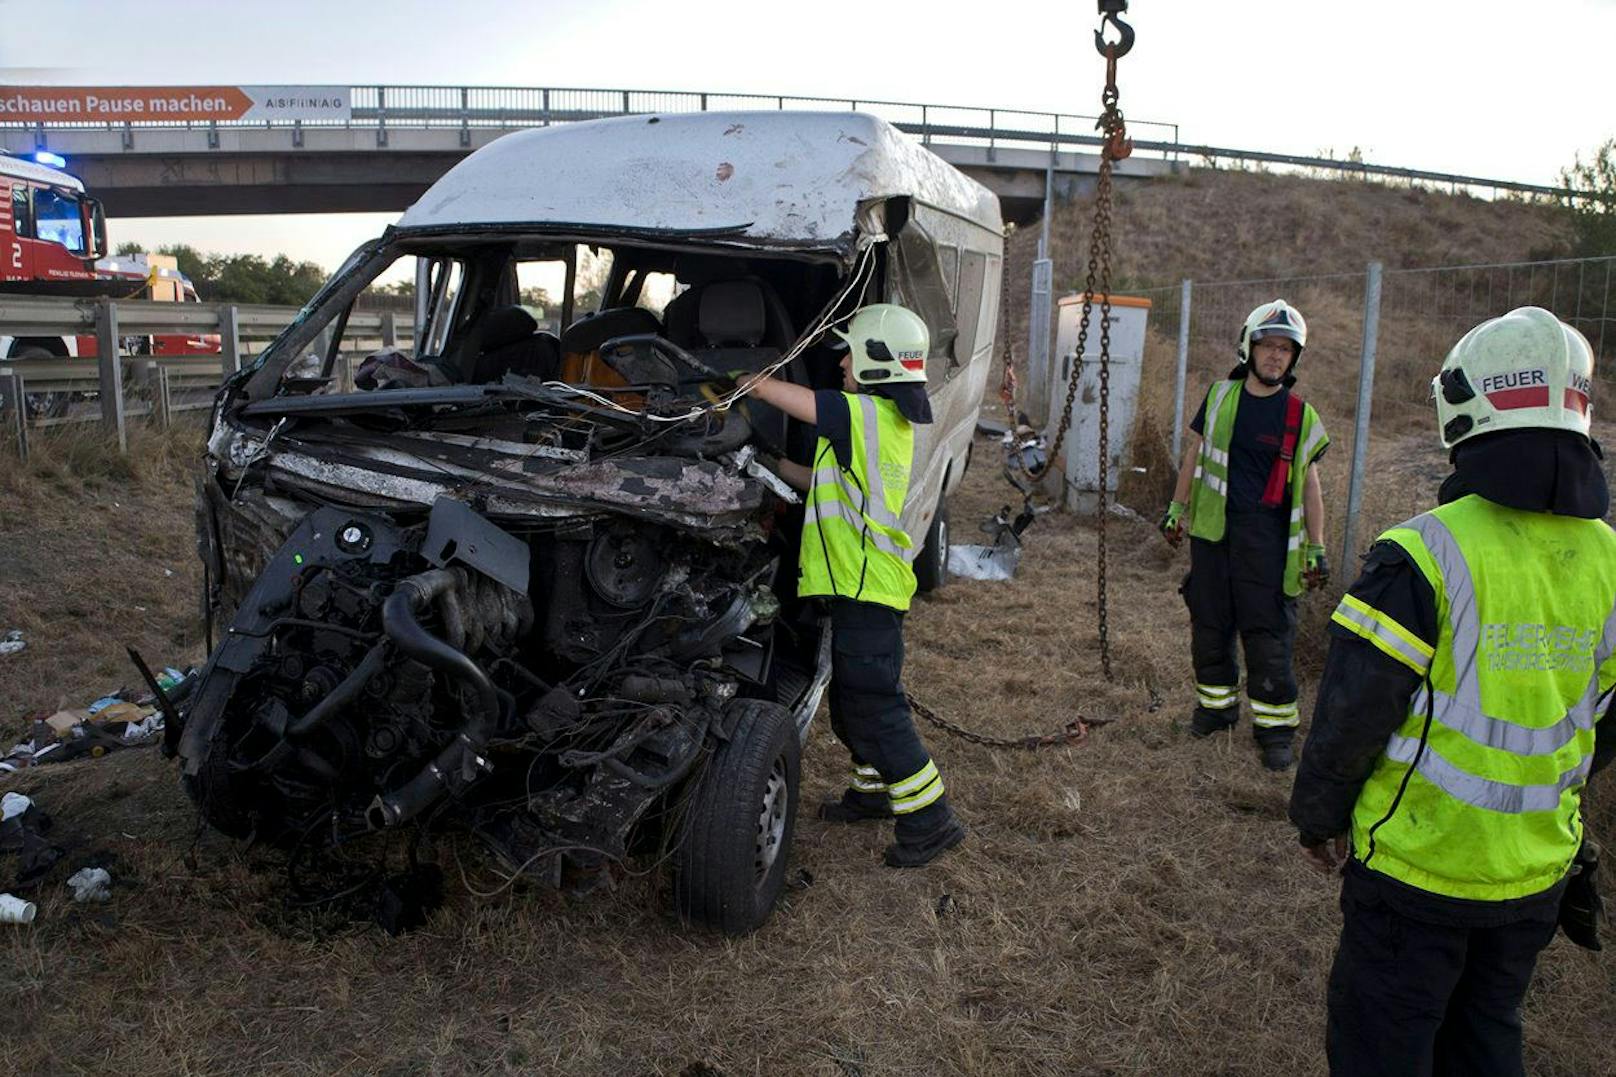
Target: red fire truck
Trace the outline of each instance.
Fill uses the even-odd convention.
[[[86,194],[81,181],[56,167],[0,152],[0,293],[196,302],[198,293],[170,256],[138,254],[107,257],[106,219],[100,202]],[[97,356],[94,334],[63,337],[9,336],[0,325],[0,361]],[[221,350],[218,335],[167,334],[126,340],[132,351],[155,355],[208,354]]]

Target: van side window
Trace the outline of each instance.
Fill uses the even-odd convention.
[[[914,221],[910,221],[890,246],[888,291],[893,301],[912,309],[926,324],[930,334],[930,350],[927,360],[928,387],[934,389],[944,383],[967,357],[955,352],[957,330],[948,286],[940,267],[937,248],[930,236]]]
[[[940,268],[943,276],[951,309],[959,316],[959,308],[957,304],[960,257],[959,248],[953,245],[939,245],[937,249]]]
[[[15,235],[19,238],[33,238],[34,232],[32,209],[28,187],[17,186],[11,188],[11,208]]]
[[[979,328],[991,327],[991,318],[983,318],[985,282],[988,257],[983,251],[967,250],[963,253],[958,293],[957,312],[958,335],[955,354],[961,363],[965,363],[990,342],[991,332],[979,334]]]

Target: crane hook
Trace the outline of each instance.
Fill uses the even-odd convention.
[[[1127,0],[1098,0],[1098,12],[1102,16],[1101,27],[1094,31],[1094,42],[1098,52],[1109,59],[1121,58],[1131,50],[1135,39],[1135,30],[1119,16],[1127,11]],[[1121,35],[1115,43],[1105,41],[1104,30],[1108,23]]]

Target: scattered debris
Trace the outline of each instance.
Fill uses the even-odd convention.
[[[111,876],[104,868],[94,867],[86,867],[73,874],[67,881],[68,885],[73,891],[74,901],[80,903],[110,901]]]
[[[32,800],[25,795],[14,792],[7,792],[0,799],[0,824],[26,812],[32,805]]]
[[[166,724],[154,692],[124,688],[102,696],[84,709],[65,709],[34,719],[30,738],[13,746],[0,757],[0,776],[44,762],[60,762],[86,755],[96,758],[110,751],[153,743],[161,739]],[[195,685],[196,669],[182,671],[168,666],[154,680],[169,698],[184,698]]]
[[[20,630],[14,629],[6,632],[4,636],[0,641],[0,656],[15,654],[25,649],[27,645]]]
[[[9,893],[0,893],[0,923],[31,924],[37,916],[37,907],[32,903]]]
[[[991,423],[998,429],[1005,454],[1004,476],[1023,496],[1022,508],[1012,519],[1011,506],[1005,506],[993,517],[981,524],[981,530],[993,537],[990,545],[952,545],[948,552],[948,572],[955,576],[968,579],[1001,581],[1012,579],[1018,566],[1021,550],[1020,536],[1038,516],[1049,511],[1049,506],[1034,506],[1033,499],[1035,487],[1033,478],[1047,466],[1045,439],[1026,423],[1025,416],[1013,431],[1001,423]]]
[[[14,814],[8,814],[0,824],[0,854],[17,854],[19,859],[13,887],[18,890],[25,890],[37,885],[43,877],[65,854],[65,850],[51,843],[45,836],[52,826],[51,817],[26,797],[20,797],[26,803]],[[7,800],[7,809],[18,805],[18,800]]]

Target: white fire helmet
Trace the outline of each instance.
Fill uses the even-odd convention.
[[[1508,430],[1534,428],[1566,430],[1589,436],[1591,426],[1593,353],[1588,341],[1580,332],[1543,308],[1528,305],[1482,323],[1465,334],[1449,353],[1431,384],[1442,441],[1446,449],[1474,436]]]
[[[1298,346],[1287,374],[1294,369],[1307,342],[1307,324],[1300,311],[1282,299],[1275,299],[1256,308],[1249,314],[1242,327],[1237,350],[1241,365],[1248,365],[1251,360],[1251,344],[1265,336],[1276,335],[1292,340]]]
[[[848,323],[847,331],[832,331],[848,344],[852,358],[852,372],[856,383],[868,385],[879,385],[926,381],[925,363],[929,347],[929,332],[923,320],[910,310],[894,304],[880,303],[865,306],[856,311]]]

